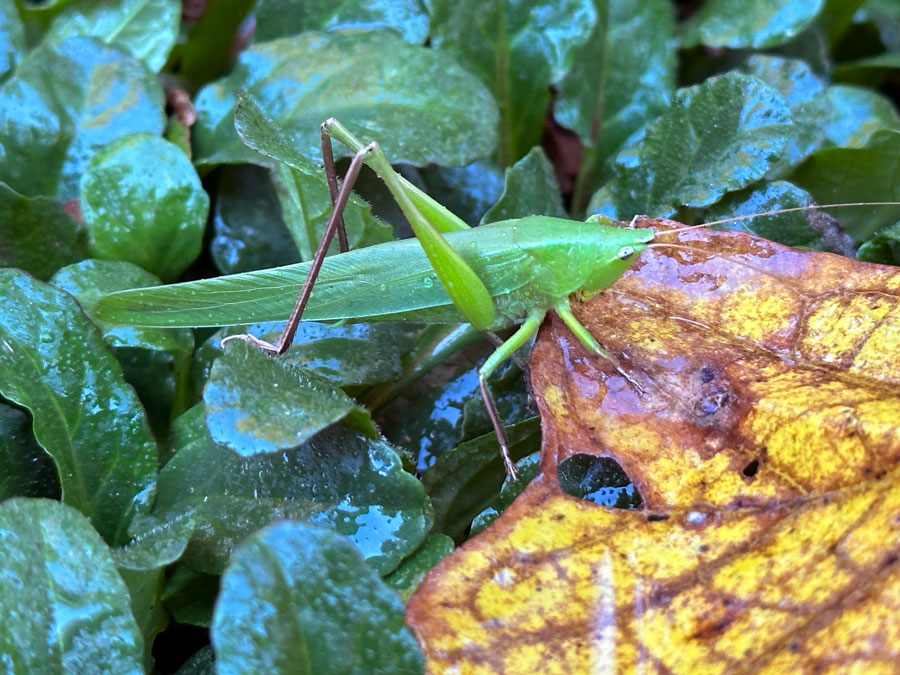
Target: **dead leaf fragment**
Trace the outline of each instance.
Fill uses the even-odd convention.
[[[741,233],[696,231],[677,234],[679,248],[648,250],[617,285],[576,309],[576,315],[642,386],[641,395],[603,362],[591,356],[555,317],[544,326],[532,355],[532,381],[543,420],[542,473],[492,526],[435,567],[409,603],[408,619],[425,648],[430,673],[526,673],[666,672],[679,673],[897,672],[900,661],[900,377],[900,271],[822,253],[797,251]],[[633,512],[605,508],[564,494],[557,480],[558,464],[577,453],[616,459],[644,497],[645,511]]]

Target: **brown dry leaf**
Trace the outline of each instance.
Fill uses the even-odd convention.
[[[490,528],[468,542],[432,571],[410,602],[407,617],[425,649],[430,673],[563,673],[646,672],[697,673],[900,672],[900,351],[900,270],[858,262],[828,254],[793,250],[746,234],[698,230],[676,235],[682,248],[646,251],[617,285],[575,309],[577,316],[641,386],[641,395],[604,362],[590,355],[555,316],[543,328],[533,352],[532,381],[543,421],[542,473]],[[557,465],[576,454],[615,458],[632,479],[644,499],[643,512],[605,508],[563,493],[557,481]]]

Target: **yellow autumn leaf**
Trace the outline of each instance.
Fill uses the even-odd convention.
[[[742,233],[695,231],[677,235],[678,247],[647,251],[621,282],[575,310],[580,321],[619,359],[640,390],[585,350],[555,317],[543,327],[532,356],[532,382],[544,425],[540,475],[491,527],[465,544],[430,573],[409,604],[407,616],[426,652],[429,673],[533,673],[663,672],[692,673],[897,672],[900,661],[900,507],[900,271],[823,253],[797,251]],[[564,493],[556,476],[562,462],[581,455],[612,458],[627,472],[644,500],[641,512],[610,509]]]

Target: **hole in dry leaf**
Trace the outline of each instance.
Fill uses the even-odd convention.
[[[640,507],[642,498],[629,477],[615,460],[609,457],[601,457],[585,454],[576,454],[562,461],[558,469],[558,478],[560,486],[567,494],[602,505],[624,509],[635,509]]]
[[[742,470],[742,474],[746,477],[750,478],[756,475],[759,468],[759,460],[755,459],[747,464]]]

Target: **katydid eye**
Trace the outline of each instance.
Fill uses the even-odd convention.
[[[628,259],[634,255],[636,250],[631,246],[626,246],[619,249],[618,254],[618,258],[623,261]]]

